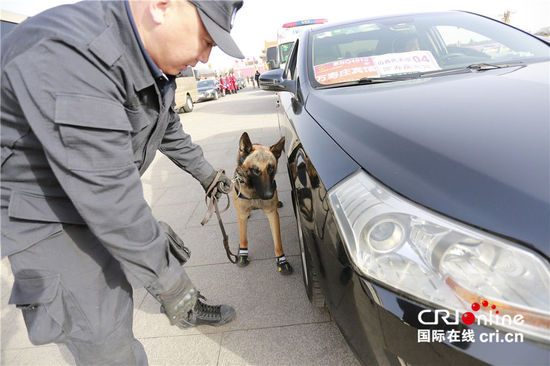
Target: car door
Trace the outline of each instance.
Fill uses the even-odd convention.
[[[295,94],[290,92],[278,92],[278,114],[280,133],[285,136],[286,142],[285,151],[288,158],[288,165],[289,177],[291,181],[293,200],[299,231],[302,262],[303,278],[307,294],[311,302],[317,306],[322,306],[326,303],[324,297],[320,291],[320,287],[318,255],[315,249],[315,240],[314,236],[315,228],[313,213],[312,187],[317,180],[313,177],[309,177],[309,173],[314,173],[311,165],[303,148],[299,135],[308,135],[315,122],[305,111],[303,105],[303,98],[300,91]],[[300,42],[296,41],[289,57],[282,78],[299,82],[298,65],[298,57],[305,57],[305,51],[302,56]]]
[[[335,179],[339,180],[345,176],[344,171],[351,172],[358,168],[340,149],[305,109],[305,102],[309,93],[313,93],[309,84],[308,77],[306,37],[302,37],[295,45],[289,58],[283,74],[283,79],[296,81],[295,93],[287,92],[279,92],[280,105],[279,112],[279,119],[281,131],[285,136],[287,143],[286,150],[288,158],[289,176],[293,190],[293,196],[299,229],[302,262],[304,271],[304,281],[308,296],[314,305],[321,306],[326,302],[330,310],[336,313],[347,286],[354,286],[349,282],[351,268],[336,227],[335,221],[329,208],[327,191],[319,172],[323,172],[329,182]],[[317,290],[322,287],[322,294]]]
[[[329,212],[326,191],[315,168],[314,164],[309,157],[307,151],[311,150],[319,157],[319,150],[328,145],[322,142],[328,138],[325,133],[311,116],[305,111],[303,89],[307,86],[300,84],[307,82],[307,76],[300,74],[300,70],[307,70],[299,65],[306,62],[306,47],[297,40],[290,55],[283,74],[284,79],[296,81],[296,93],[286,92],[279,92],[280,107],[279,112],[279,118],[281,131],[285,136],[287,143],[286,150],[288,158],[289,175],[293,189],[293,196],[299,230],[304,282],[308,296],[314,305],[322,307],[325,303],[325,294],[329,302],[337,302],[341,292],[339,286],[331,286],[333,273],[341,273],[340,264],[335,260],[333,238],[329,238],[327,222]]]
[[[277,110],[280,132],[282,136],[286,137],[286,143],[285,149],[287,156],[290,151],[294,150],[299,140],[296,134],[294,124],[296,119],[302,111],[303,108],[296,109],[299,104],[296,96],[290,92],[278,92],[278,98],[277,102],[278,106]],[[297,59],[299,55],[299,41],[296,41],[286,64],[283,75],[283,79],[297,80]]]

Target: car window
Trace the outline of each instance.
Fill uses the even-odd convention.
[[[311,33],[309,45],[311,56],[309,67],[314,86],[324,86],[354,81],[364,78],[387,78],[394,75],[420,74],[428,72],[461,68],[477,64],[531,62],[543,59],[548,59],[550,55],[548,46],[539,40],[514,28],[487,18],[464,12],[448,12],[375,19],[374,20],[321,28]]]
[[[461,27],[449,26],[436,26],[437,32],[440,34],[448,53],[454,53],[468,55],[483,55],[489,59],[493,59],[505,56],[512,51],[509,47],[497,41],[478,33]]]
[[[293,47],[288,60],[289,60],[285,67],[284,78],[289,79],[295,79],[296,75],[296,69],[298,50],[299,41],[298,40],[294,43],[294,47]]]
[[[12,31],[16,26],[27,18],[27,16],[3,10],[0,13],[0,38],[2,38]]]
[[[281,44],[280,47],[280,59],[282,63],[286,63],[289,57],[291,51],[294,44],[294,42],[286,42],[288,43]]]
[[[178,77],[185,77],[194,76],[193,68],[192,67],[188,67],[184,70],[180,71],[180,74],[179,72]]]
[[[215,86],[214,80],[200,80],[197,85],[198,87],[202,87]]]
[[[1,27],[0,30],[0,34],[2,38],[12,30],[18,24],[2,20],[0,23]]]

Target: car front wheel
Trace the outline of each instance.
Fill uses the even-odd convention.
[[[193,109],[193,102],[190,96],[188,94],[186,97],[186,101],[184,106],[183,107],[184,112],[186,112],[187,113],[192,111]]]
[[[303,280],[309,301],[316,307],[320,308],[324,308],[326,304],[326,300],[324,295],[318,278],[319,272],[312,259],[311,253],[304,238],[301,222],[301,217],[300,210],[298,206],[298,199],[294,200],[299,243],[300,247],[302,270]]]

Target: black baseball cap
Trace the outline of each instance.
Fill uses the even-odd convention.
[[[244,5],[242,0],[235,1],[219,0],[189,0],[197,9],[200,17],[206,29],[213,40],[220,49],[230,56],[243,59],[244,56],[230,35],[231,30],[236,12]]]

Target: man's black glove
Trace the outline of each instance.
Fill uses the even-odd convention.
[[[215,196],[218,200],[221,196],[221,192],[228,192],[231,186],[231,180],[226,176],[223,171],[219,177],[218,176],[217,183],[218,190]],[[209,176],[200,182],[205,191],[207,191],[209,187],[213,184],[215,179],[218,172],[214,170]]]
[[[188,314],[194,307],[198,297],[198,292],[187,275],[183,274],[173,287],[169,290],[156,296],[161,303],[161,311],[165,313],[169,319],[171,325],[176,325],[183,328],[187,324]]]

